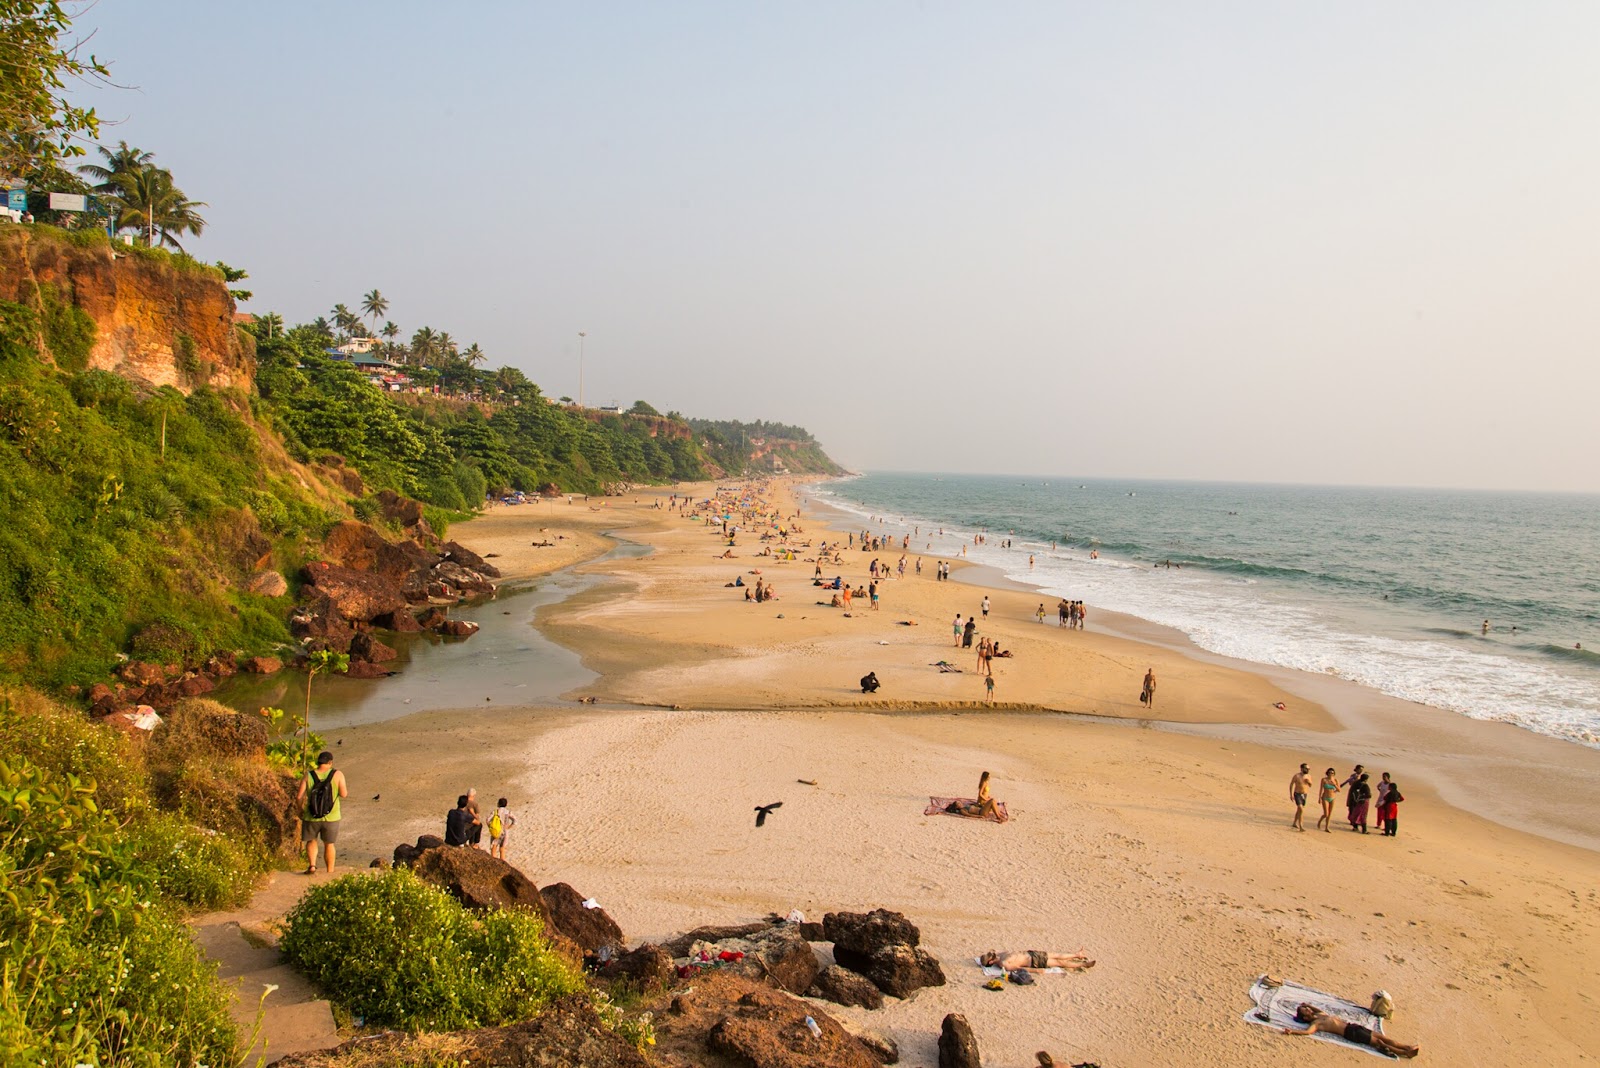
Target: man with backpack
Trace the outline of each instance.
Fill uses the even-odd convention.
[[[316,770],[304,773],[296,798],[301,805],[301,839],[306,848],[308,864],[306,875],[314,874],[316,870],[316,847],[319,840],[324,844],[324,870],[331,874],[335,865],[335,847],[341,816],[341,800],[348,795],[346,780],[342,772],[333,768],[333,755],[326,750],[318,754]]]

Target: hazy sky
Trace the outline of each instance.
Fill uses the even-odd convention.
[[[1600,5],[1589,3],[723,3],[224,3],[103,0],[81,20],[127,90],[94,93],[102,114],[122,121],[102,134],[155,152],[211,223],[190,251],[250,269],[254,309],[304,322],[377,286],[406,334],[426,323],[525,371],[552,396],[578,393],[577,331],[587,330],[585,399],[808,426],[838,460],[856,468],[1600,490]]]

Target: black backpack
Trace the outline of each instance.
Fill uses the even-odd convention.
[[[313,784],[308,796],[307,811],[311,819],[325,819],[333,810],[335,802],[335,793],[331,783],[336,771],[330,770],[326,777],[319,781],[314,772],[309,773]]]

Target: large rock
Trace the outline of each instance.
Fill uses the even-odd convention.
[[[344,620],[367,622],[377,616],[403,608],[408,604],[395,581],[375,573],[360,571],[323,561],[314,561],[303,568],[304,580],[330,602],[337,615]]]
[[[587,953],[595,953],[604,948],[619,949],[623,941],[623,934],[620,928],[602,908],[587,908],[583,906],[584,896],[566,883],[556,883],[541,888],[538,893],[543,900],[551,923]]]
[[[270,656],[256,656],[245,660],[242,666],[242,670],[249,673],[264,674],[271,674],[281,670],[283,666],[281,659]]]
[[[441,552],[447,560],[492,579],[501,578],[501,572],[482,557],[454,541],[448,541],[441,546]]]
[[[445,560],[434,566],[431,573],[434,580],[441,582],[464,595],[487,595],[495,592],[495,584],[482,574],[474,570],[462,566],[449,560]]]
[[[938,1042],[939,1057],[938,1062],[939,1068],[981,1068],[981,1061],[975,1037],[965,1017],[959,1014],[949,1014],[944,1017]]]
[[[805,996],[823,999],[845,1006],[857,1006],[872,1010],[880,1009],[883,1004],[883,994],[873,983],[859,974],[835,964],[821,969]]]
[[[288,583],[282,574],[274,570],[264,570],[254,573],[248,581],[246,589],[250,593],[265,597],[274,598],[285,596],[289,591]]]
[[[706,1049],[729,1058],[735,1063],[750,1068],[816,1068],[824,1065],[842,1068],[876,1068],[877,1062],[860,1042],[827,1015],[808,1010],[804,1003],[776,992],[754,990],[742,996],[735,1007],[708,1031]],[[805,1022],[808,1016],[814,1020],[820,1033],[815,1036]]]
[[[762,980],[792,993],[803,994],[811,987],[821,969],[815,951],[793,924],[759,924],[752,927],[720,928],[701,928],[703,932],[748,930],[746,935],[712,939],[703,937],[684,947],[678,956],[690,956],[696,943],[715,957],[724,952],[742,954],[742,959],[725,963],[721,969],[756,980]],[[681,936],[670,945],[683,945]]]
[[[834,947],[835,962],[866,977],[884,993],[904,999],[923,987],[945,985],[946,979],[938,960],[920,948],[901,944],[883,946],[873,954],[863,955]]]
[[[433,835],[422,835],[416,841],[414,845],[403,843],[397,845],[393,851],[393,865],[397,868],[409,868],[413,866],[418,856],[431,849],[443,846],[444,842],[441,837]]]
[[[396,659],[399,655],[396,650],[380,641],[368,633],[359,633],[352,640],[350,650],[352,655],[373,663],[385,663]]]
[[[755,922],[750,924],[705,926],[699,927],[661,943],[661,948],[675,958],[688,956],[691,946],[697,942],[717,943],[725,940],[745,938],[768,929],[773,924],[764,922]]]
[[[436,632],[443,635],[459,637],[469,637],[479,631],[480,627],[476,622],[459,619],[446,619],[435,628]]]
[[[597,974],[608,983],[623,984],[635,990],[642,991],[664,987],[672,983],[676,976],[672,958],[662,949],[654,945],[644,944],[610,961],[600,968]]]
[[[920,943],[920,930],[902,914],[883,909],[878,909],[868,913],[837,912],[824,914],[823,926],[826,940],[858,953],[871,954],[885,946],[896,944],[916,946]]]
[[[291,633],[305,640],[311,649],[327,649],[339,652],[346,652],[356,632],[341,615],[331,597],[313,590],[310,602],[297,608],[291,615],[289,621]]]
[[[351,659],[348,664],[345,673],[347,678],[367,680],[372,680],[390,677],[396,672],[384,668],[367,660]]]
[[[494,910],[520,908],[537,913],[545,923],[548,931],[556,926],[536,884],[515,867],[480,849],[442,845],[423,852],[414,859],[412,866],[416,874],[425,881],[444,889],[467,907],[480,910]]]
[[[423,521],[423,503],[410,498],[403,497],[391,490],[381,490],[376,496],[376,501],[384,516],[403,527],[414,527]]]
[[[605,1027],[585,995],[575,995],[556,1002],[531,1020],[502,1027],[456,1032],[447,1035],[448,1057],[440,1053],[440,1036],[392,1031],[356,1038],[333,1049],[292,1055],[275,1063],[284,1068],[371,1068],[375,1065],[458,1063],[490,1068],[650,1068],[652,1062],[620,1036]]]
[[[863,1044],[871,1055],[883,1065],[896,1065],[900,1057],[898,1045],[890,1035],[872,1031],[866,1031],[857,1035],[858,1040]]]
[[[923,987],[945,985],[946,979],[938,961],[918,946],[920,931],[901,914],[879,908],[870,913],[830,913],[824,916],[824,932],[833,943],[836,963],[867,978],[884,993],[903,998]]]
[[[375,626],[400,633],[419,633],[422,629],[415,614],[409,609],[402,609],[375,617],[372,622]]]
[[[179,681],[176,685],[177,693],[183,697],[198,697],[211,692],[216,688],[215,683],[209,678],[202,674],[192,674]]]

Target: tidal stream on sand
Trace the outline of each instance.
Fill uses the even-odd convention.
[[[334,675],[318,676],[313,688],[313,726],[323,736],[338,728],[386,721],[421,712],[465,708],[481,714],[486,708],[527,706],[533,704],[566,704],[560,695],[591,682],[597,675],[583,666],[578,654],[547,639],[534,624],[539,608],[562,601],[592,586],[598,580],[568,568],[528,582],[508,582],[489,600],[450,609],[453,617],[477,622],[481,629],[470,638],[446,638],[430,634],[382,634],[383,640],[397,650],[399,658],[387,665],[398,673],[385,679],[361,680]],[[294,713],[304,709],[305,674],[286,671],[267,676],[238,675],[228,680],[210,696],[241,711],[252,712],[266,705]],[[600,560],[648,555],[649,546],[622,541]]]

